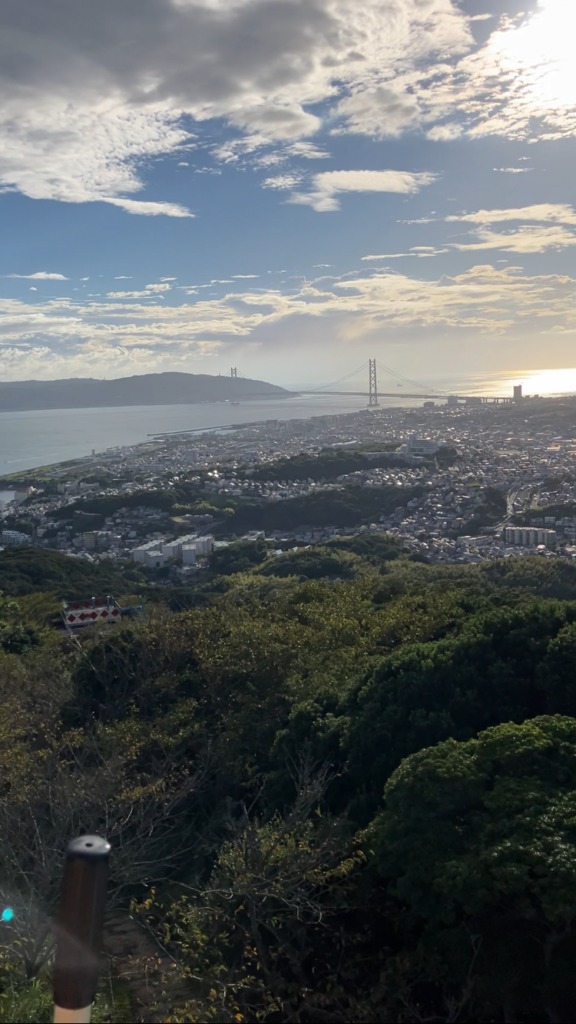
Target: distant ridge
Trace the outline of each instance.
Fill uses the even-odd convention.
[[[293,393],[270,383],[242,378],[173,372],[167,372],[107,380],[73,378],[64,380],[0,382],[0,411],[37,411],[41,410],[101,408],[125,406],[194,404],[205,402],[236,401],[263,398],[290,398]]]

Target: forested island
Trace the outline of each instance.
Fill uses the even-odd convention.
[[[266,382],[237,377],[171,372],[138,375],[110,380],[76,378],[60,380],[40,380],[0,382],[0,412],[58,409],[77,409],[151,405],[174,405],[207,402],[250,400],[267,397],[280,398],[290,397],[291,393],[280,387]]]
[[[1,825],[2,900],[16,909],[12,923],[0,925],[0,1021],[50,1020],[50,920],[57,900],[63,852],[68,837],[84,831],[106,833],[114,849],[106,947],[108,955],[93,1019],[99,1021],[246,1022],[570,1021],[576,995],[574,976],[576,893],[576,567],[567,561],[525,557],[464,566],[423,564],[390,535],[363,534],[274,554],[271,543],[239,541],[212,553],[207,570],[180,590],[106,561],[94,565],[51,551],[17,548],[0,553]],[[103,591],[128,604],[136,594],[145,607],[140,619],[70,637],[52,626],[62,600]]]

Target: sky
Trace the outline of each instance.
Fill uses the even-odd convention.
[[[574,0],[97,0],[3,0],[0,10],[0,380],[111,377],[171,370],[217,374],[231,370],[282,384],[329,383],[373,357],[403,374],[425,381],[461,375],[572,367],[576,325],[576,81]]]

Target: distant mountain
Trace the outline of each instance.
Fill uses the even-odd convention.
[[[85,379],[76,378],[50,381],[34,381],[0,382],[0,411],[14,411],[99,408],[126,406],[195,404],[203,402],[238,401],[262,398],[286,398],[294,394],[278,386],[261,381],[239,378],[171,372],[141,375],[111,380]]]

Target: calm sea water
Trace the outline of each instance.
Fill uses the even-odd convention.
[[[291,399],[246,402],[236,405],[217,403],[194,405],[127,407],[98,409],[58,410],[0,413],[0,476],[81,457],[116,446],[136,444],[157,433],[216,427],[252,421],[297,418],[352,412],[366,407],[366,399],[352,395],[303,396]],[[547,394],[576,391],[576,369],[519,372],[516,376],[503,372],[489,377],[479,374],[430,382],[436,389],[464,394],[511,394],[513,384],[523,383],[525,393]],[[395,381],[381,381],[380,390],[397,393],[399,397],[380,400],[383,406],[421,406],[422,399],[406,399],[403,394],[414,390],[408,385],[398,388]]]
[[[261,420],[299,418],[355,411],[365,406],[365,401],[358,396],[313,397],[243,403],[236,405],[217,403],[194,405],[122,407],[118,408],[13,412],[0,413],[0,476],[81,457],[116,446],[136,444],[157,433],[216,427]]]

